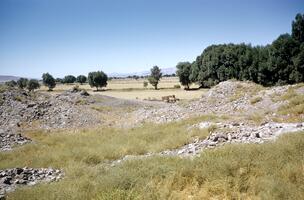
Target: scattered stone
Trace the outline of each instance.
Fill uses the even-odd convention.
[[[61,170],[49,168],[31,168],[25,167],[23,168],[14,168],[10,169],[0,170],[0,199],[4,199],[6,193],[14,191],[16,187],[24,185],[30,185],[28,186],[34,185],[40,182],[48,182],[57,181],[62,178],[64,174]]]

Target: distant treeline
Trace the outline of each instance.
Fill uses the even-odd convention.
[[[178,63],[177,68],[177,73],[182,84],[186,86],[193,82],[199,83],[203,87],[209,87],[221,82],[229,79],[248,80],[267,86],[298,83],[304,81],[304,14],[297,14],[295,19],[292,23],[292,34],[281,34],[271,45],[263,46],[256,46],[254,47],[249,44],[226,44],[212,45],[206,48],[201,55],[197,57],[193,63],[185,62]]]

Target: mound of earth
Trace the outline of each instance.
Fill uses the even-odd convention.
[[[26,143],[30,140],[22,136],[22,131],[33,128],[48,129],[60,129],[64,128],[87,127],[99,123],[98,113],[96,111],[87,109],[85,104],[89,97],[81,94],[81,93],[66,92],[56,95],[52,95],[41,93],[31,93],[21,90],[12,88],[4,91],[0,94],[1,101],[0,106],[0,134],[1,138],[0,145],[0,150],[9,150],[13,146]]]
[[[275,96],[280,96],[288,91],[288,89],[294,87],[290,85],[266,88],[251,82],[243,82],[230,80],[228,81],[222,82],[208,90],[200,99],[184,105],[176,103],[174,104],[163,104],[157,108],[142,108],[134,112],[137,117],[138,124],[147,121],[157,123],[162,123],[181,120],[192,116],[213,114],[220,115],[238,115],[242,113],[249,115],[257,113],[270,113],[265,115],[266,121],[270,121],[271,115],[277,111],[277,109],[288,102],[281,100],[276,101],[272,98]],[[303,94],[304,88],[303,86],[295,90],[299,93]]]

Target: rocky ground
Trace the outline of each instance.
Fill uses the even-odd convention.
[[[163,123],[180,120],[194,116],[207,114],[236,116],[244,113],[248,115],[256,113],[259,113],[264,115],[266,121],[271,121],[271,117],[276,114],[275,112],[278,108],[286,103],[285,101],[275,101],[273,96],[279,96],[287,92],[289,88],[294,87],[289,85],[285,86],[280,86],[268,88],[264,88],[260,86],[250,82],[228,81],[220,83],[211,89],[206,93],[202,95],[202,98],[183,105],[178,103],[163,105],[159,108],[142,108],[133,112],[137,117],[137,122],[139,123],[147,121],[155,123]],[[303,86],[295,90],[300,94],[304,94],[304,86]]]
[[[58,170],[50,168],[31,168],[25,167],[23,168],[14,168],[10,169],[0,170],[0,199],[4,199],[4,197],[5,193],[10,192],[16,189],[16,187],[21,186],[31,186],[36,184],[40,182],[48,182],[57,181],[62,178],[63,174],[62,170]]]
[[[224,145],[231,144],[261,144],[265,142],[269,142],[273,141],[282,134],[295,132],[304,131],[304,123],[267,123],[260,126],[253,126],[241,123],[241,124],[236,122],[232,123],[225,123],[217,122],[219,123],[209,122],[202,122],[188,128],[190,129],[194,128],[205,129],[209,129],[212,125],[216,127],[215,131],[211,131],[209,136],[205,139],[201,140],[197,138],[193,138],[193,142],[176,149],[171,149],[167,150],[157,153],[149,153],[142,155],[127,155],[120,159],[112,161],[108,163],[111,167],[119,164],[125,161],[135,159],[142,159],[153,156],[182,156],[180,157],[198,156],[203,150],[216,148]]]
[[[42,129],[47,130],[65,128],[86,127],[100,122],[96,111],[86,109],[85,105],[78,105],[87,100],[88,96],[81,95],[81,92],[75,92],[68,91],[58,95],[52,95],[41,93],[30,93],[23,90],[11,89],[1,93],[0,116],[0,133],[1,137],[0,146],[0,150],[10,150],[12,146],[14,146],[26,143],[30,141],[29,139],[23,136],[23,131],[30,129]]]

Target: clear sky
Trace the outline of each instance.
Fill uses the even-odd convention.
[[[117,72],[126,73],[146,70],[155,65],[165,68],[175,67],[178,61],[193,61],[208,45],[222,43],[238,43],[243,42],[255,45],[264,45],[272,42],[279,34],[291,32],[291,23],[297,13],[304,13],[304,0],[167,0],[0,0],[0,75],[13,75],[38,78],[45,72],[49,72],[56,77],[62,77],[68,74],[78,75],[83,74],[87,75],[88,71],[102,70],[108,73]]]

